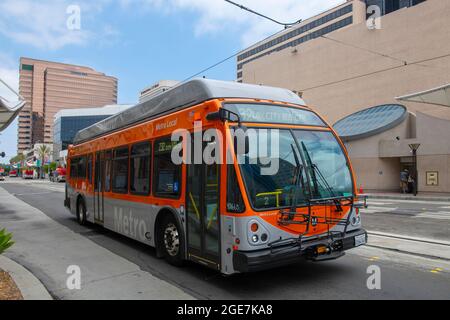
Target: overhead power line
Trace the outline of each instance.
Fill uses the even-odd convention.
[[[407,63],[406,65],[404,64],[388,68],[382,69],[372,72],[358,75],[339,80],[334,81],[322,84],[307,88],[301,89],[302,92],[306,91],[320,88],[345,82],[347,81],[359,79],[364,77],[381,73],[393,70],[410,66],[415,65],[426,67],[425,65],[422,65],[422,63],[441,59],[448,57],[450,57],[450,53],[444,55],[438,56],[417,61]]]
[[[285,26],[283,27],[288,28],[301,22],[303,20],[301,19],[292,23],[284,23],[276,20],[272,18],[260,13],[246,7],[242,5],[229,0],[224,0],[227,2],[241,9],[249,12],[256,15],[273,22],[280,25]]]
[[[273,22],[277,24],[282,25],[286,28],[288,28],[297,24],[301,22],[303,20],[301,19],[293,23],[284,23],[257,12],[244,6],[229,0],[223,0],[225,1],[244,10],[259,16]],[[224,63],[233,58],[237,57],[241,51],[238,52],[206,68],[187,78],[180,83],[183,83],[208,71]]]
[[[223,63],[224,63],[240,54],[240,51],[236,53],[214,64],[209,67],[206,68],[187,78],[180,83],[183,83],[204,73],[218,66]]]
[[[336,39],[323,35],[320,37],[340,44],[346,46],[364,51],[387,58],[401,62],[405,65],[409,64],[408,63],[407,61],[391,56],[390,55],[379,52],[365,48],[361,47]]]

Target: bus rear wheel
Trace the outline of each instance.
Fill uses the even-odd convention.
[[[81,225],[86,225],[86,206],[83,200],[81,199],[79,199],[77,205],[77,215],[76,215],[78,223]]]
[[[184,245],[181,232],[180,231],[179,226],[175,219],[171,214],[167,214],[164,218],[159,227],[159,246],[162,251],[165,258],[168,263],[172,265],[180,267],[184,264],[184,258],[183,251]]]

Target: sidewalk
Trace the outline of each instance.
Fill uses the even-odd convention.
[[[11,277],[20,291],[24,300],[53,300],[53,299],[41,282],[31,273],[19,264],[10,259],[3,255],[0,255],[0,269],[7,272]]]
[[[391,250],[430,258],[433,259],[438,259],[450,261],[450,242],[447,241],[401,235],[368,230],[369,237],[368,246]]]
[[[384,192],[371,191],[363,193],[371,199],[379,199],[400,200],[404,200],[427,201],[433,201],[446,202],[450,202],[450,194],[444,193],[441,194],[437,193],[430,193],[420,192],[416,197],[412,194],[404,194],[392,192]]]
[[[143,271],[136,265],[63,226],[48,217],[43,213],[16,198],[0,187],[0,225],[13,233],[15,244],[4,254],[9,258],[22,265],[29,270],[42,282],[54,298],[61,299],[169,299],[173,300],[194,298],[182,290]],[[73,265],[79,266],[81,273],[81,290],[68,290],[66,283],[70,275],[67,271],[68,267]]]

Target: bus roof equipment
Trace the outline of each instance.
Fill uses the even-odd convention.
[[[169,113],[177,111],[209,100],[221,98],[254,99],[269,100],[300,105],[305,105],[305,102],[296,94],[290,90],[279,88],[259,85],[245,84],[228,81],[222,81],[206,79],[195,79],[179,85],[149,100],[121,112],[78,132],[75,137],[74,144],[78,145],[90,139],[101,136],[125,127]]]

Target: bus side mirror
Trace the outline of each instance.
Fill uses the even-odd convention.
[[[241,124],[239,115],[233,112],[223,108],[222,108],[217,112],[209,113],[205,118],[209,121],[214,121],[219,120],[223,121],[238,122],[240,126]]]

